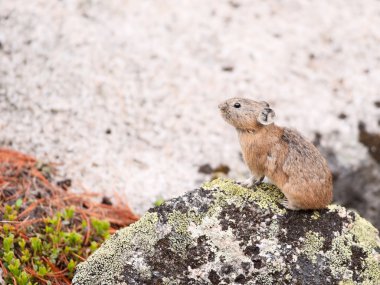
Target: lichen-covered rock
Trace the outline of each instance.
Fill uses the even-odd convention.
[[[117,232],[106,242],[85,262],[79,265],[73,281],[73,285],[96,284],[223,284],[305,284],[309,285],[348,284],[380,285],[380,244],[377,230],[372,225],[355,213],[338,206],[331,206],[327,209],[318,211],[288,211],[279,204],[284,195],[273,185],[262,184],[254,190],[246,189],[229,180],[216,180],[179,198],[173,199],[158,207],[152,209],[134,224]]]

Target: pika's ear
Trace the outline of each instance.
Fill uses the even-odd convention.
[[[271,108],[264,108],[260,113],[258,117],[258,122],[264,125],[268,125],[274,123],[275,113]]]

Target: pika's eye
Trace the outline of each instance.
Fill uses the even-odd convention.
[[[241,106],[241,104],[239,103],[235,103],[234,106],[236,108],[240,108]]]

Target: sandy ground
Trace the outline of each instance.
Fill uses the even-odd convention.
[[[244,96],[270,102],[277,113],[277,123],[297,129],[312,140],[316,131],[322,134],[322,144],[333,148],[344,166],[355,166],[366,157],[366,149],[357,142],[359,121],[364,121],[370,131],[379,131],[380,109],[373,104],[380,99],[380,1],[371,0],[259,1],[184,0],[180,1],[159,0],[57,1],[0,0],[0,146],[10,146],[49,161],[62,162],[62,175],[74,179],[76,188],[82,187],[111,195],[116,192],[127,200],[138,213],[142,213],[160,196],[167,198],[179,195],[197,186],[208,177],[197,172],[199,165],[224,163],[231,167],[230,177],[241,178],[249,174],[239,156],[239,148],[235,131],[222,120],[216,105],[227,97]]]

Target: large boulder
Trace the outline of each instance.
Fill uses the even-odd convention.
[[[369,223],[354,212],[339,206],[331,206],[327,209],[316,211],[293,211],[284,209],[278,202],[284,197],[274,185],[262,184],[254,190],[246,189],[229,180],[215,180],[181,197],[170,200],[158,207],[153,208],[134,224],[117,232],[107,241],[86,261],[79,265],[73,281],[73,285],[98,284],[225,284],[305,284],[309,285],[348,284],[380,285],[380,244],[377,230]]]

